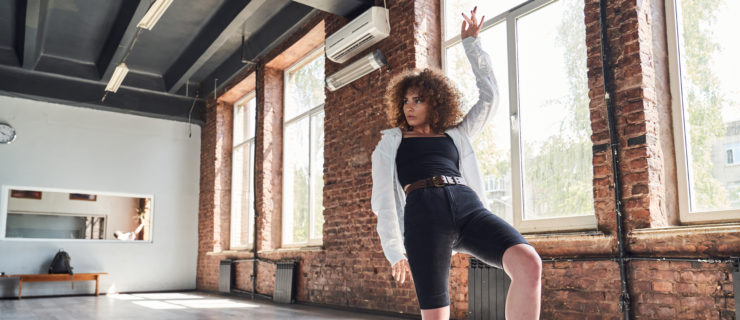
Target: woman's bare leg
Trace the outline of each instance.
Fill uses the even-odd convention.
[[[503,264],[504,270],[512,280],[508,294],[506,304],[506,317],[508,320],[531,319],[539,319],[541,300],[541,283],[542,263],[540,258],[532,246],[525,244],[519,244],[511,247],[506,250],[503,256]]]
[[[444,307],[432,309],[421,309],[422,320],[448,320],[450,313],[450,305]]]

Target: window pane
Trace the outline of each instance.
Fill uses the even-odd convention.
[[[508,0],[486,1],[464,0],[445,0],[445,28],[446,32],[445,37],[448,39],[460,34],[462,21],[464,20],[461,14],[464,13],[470,17],[470,12],[477,4],[478,8],[476,15],[480,19],[484,14],[487,20],[493,18],[518,5],[527,1],[523,0]]]
[[[729,149],[727,151],[726,149],[727,155],[727,164],[732,164],[734,163],[733,150]]]
[[[285,126],[284,145],[284,158],[283,213],[283,239],[285,243],[307,242],[308,238],[309,196],[309,148],[308,133],[309,118],[307,117]]]
[[[311,196],[312,211],[311,232],[311,239],[323,239],[323,225],[324,221],[323,212],[323,174],[324,152],[324,129],[323,125],[324,119],[324,111],[312,116],[311,125]]]
[[[254,231],[254,219],[255,197],[255,191],[254,184],[255,186],[254,171],[255,143],[254,139],[247,144],[250,151],[250,155],[248,165],[249,176],[248,177],[247,206],[245,210],[248,214],[246,216],[247,221],[242,222],[242,228],[249,230],[243,236],[241,241],[245,244],[253,243]]]
[[[580,0],[560,0],[517,19],[518,70],[521,153],[523,172],[523,187],[524,219],[531,219],[593,214],[593,187],[592,150],[587,79],[584,15],[584,2]]]
[[[305,65],[296,70],[290,72],[287,79],[285,99],[285,117],[286,121],[311,109],[323,103],[325,98],[324,93],[325,82],[324,65],[324,55],[319,55]]]
[[[491,212],[513,224],[511,183],[510,130],[508,118],[509,111],[508,80],[508,68],[506,48],[506,25],[502,23],[480,33],[481,42],[485,50],[491,57],[500,95],[498,110],[492,121],[474,141],[474,146],[486,183],[486,192]],[[463,107],[466,111],[478,100],[478,90],[475,84],[475,79],[461,43],[446,50],[446,74],[462,93]]]
[[[246,138],[244,134],[245,130],[246,110],[244,104],[235,104],[234,107],[233,130],[233,145],[235,146],[243,142]]]
[[[682,102],[685,122],[690,201],[692,212],[731,209],[740,209],[740,203],[732,200],[738,198],[738,190],[735,186],[740,180],[740,168],[726,165],[724,160],[730,155],[721,156],[723,144],[740,142],[740,81],[736,78],[740,71],[740,65],[735,61],[740,54],[740,44],[737,40],[736,30],[740,30],[740,1],[699,1],[677,0],[677,21],[679,40],[682,95]]]
[[[232,191],[231,212],[230,231],[231,229],[230,244],[232,248],[247,246],[248,242],[248,229],[244,227],[249,223],[249,202],[247,197],[249,191],[246,183],[251,181],[250,172],[251,165],[247,162],[246,153],[251,144],[247,143],[234,149],[232,155]]]
[[[234,105],[233,134],[233,145],[235,146],[242,143],[246,140],[254,137],[254,126],[256,107],[256,98],[252,98],[246,101],[240,102]]]
[[[253,137],[255,133],[255,129],[256,105],[256,97],[249,99],[246,103],[246,113],[245,118],[246,116],[245,123],[246,125],[244,126],[245,130],[244,135],[245,139],[249,139]]]

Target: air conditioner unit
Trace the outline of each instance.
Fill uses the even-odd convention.
[[[331,60],[338,63],[342,63],[376,43],[385,38],[390,34],[390,26],[388,22],[388,9],[378,6],[374,6],[369,9],[330,36],[326,38],[325,45],[326,56]]]
[[[386,64],[386,58],[378,48],[364,57],[358,59],[340,70],[329,76],[325,79],[327,88],[331,91],[334,91],[364,76],[373,71],[378,69]]]

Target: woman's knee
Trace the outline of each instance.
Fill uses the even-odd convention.
[[[510,247],[504,254],[503,263],[506,271],[513,280],[521,280],[529,282],[539,282],[541,278],[542,268],[542,262],[540,257],[531,245],[521,244]]]
[[[442,319],[446,320],[449,319],[450,311],[450,307],[448,304],[448,306],[432,309],[423,309],[421,310],[422,318],[424,320],[433,320]]]

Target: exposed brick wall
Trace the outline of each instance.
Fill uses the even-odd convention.
[[[256,292],[263,294],[272,295],[274,291],[274,282],[276,266],[275,264],[264,262],[259,262],[257,268],[257,281]],[[254,266],[252,261],[238,262],[235,263],[236,272],[235,287],[242,290],[248,291],[252,291],[252,281],[253,268]]]
[[[209,120],[201,131],[201,156],[199,212],[198,234],[199,238],[198,255],[198,275],[196,283],[198,288],[213,290],[217,289],[218,283],[218,260],[207,254],[211,252],[218,252],[228,248],[231,181],[231,156],[233,117],[232,105],[211,101],[207,103],[206,116]]]
[[[257,293],[273,295],[275,267],[270,261],[285,259],[300,260],[296,298],[300,301],[413,314],[419,314],[413,283],[397,284],[391,277],[391,269],[383,254],[375,228],[377,219],[370,209],[371,171],[370,155],[380,137],[379,130],[387,128],[381,95],[392,76],[408,68],[440,67],[441,55],[440,2],[436,0],[389,1],[392,35],[358,56],[379,48],[388,59],[388,65],[335,92],[326,91],[325,112],[324,211],[323,246],[296,250],[280,249],[282,198],[282,123],[283,69],[294,58],[296,43],[323,22],[324,34],[332,34],[348,22],[345,18],[319,13],[234,82],[256,73],[258,124],[256,160],[257,248],[262,261],[258,263]],[[740,232],[733,226],[681,228],[661,232],[644,229],[678,224],[676,178],[665,38],[663,0],[608,0],[607,20],[609,45],[613,56],[609,64],[615,75],[617,132],[628,254],[650,257],[727,257],[740,254]],[[630,261],[627,270],[633,317],[642,319],[705,318],[734,318],[731,271],[726,263]],[[219,259],[241,259],[252,258],[252,251],[228,251],[228,226],[230,195],[231,97],[218,103],[210,100],[202,133],[201,184],[199,226],[198,289],[217,290]],[[550,261],[543,265],[542,319],[617,319],[623,317],[618,305],[621,286],[618,264],[614,261]],[[589,233],[530,235],[526,237],[544,257],[612,257],[616,255],[616,222],[611,153],[608,149],[593,155],[593,181],[597,230]],[[584,0],[590,111],[594,146],[610,143],[601,67],[598,0]],[[467,317],[468,255],[458,254],[452,259],[450,277],[451,316],[460,319]],[[236,262],[236,288],[249,291],[252,287],[253,261]],[[326,59],[326,76],[343,67]],[[645,141],[630,144],[628,139],[645,136]]]
[[[543,282],[542,287],[543,295],[541,318],[546,319],[617,319],[621,318],[618,301],[621,291],[621,285],[618,265],[611,261],[579,262],[558,261],[543,264]]]
[[[632,283],[630,293],[636,307],[634,319],[735,319],[735,314],[732,273],[732,266],[728,264],[689,262],[646,261],[633,261],[631,267],[629,278]]]
[[[667,212],[665,201],[667,181],[663,180],[664,156],[673,157],[672,154],[664,155],[662,146],[659,141],[671,142],[672,137],[669,131],[661,131],[661,109],[669,108],[669,104],[658,107],[658,102],[667,103],[667,73],[664,69],[657,70],[655,61],[667,59],[665,46],[655,46],[653,39],[653,29],[649,21],[665,22],[664,12],[654,9],[650,1],[623,0],[619,1],[609,1],[607,7],[607,34],[611,56],[608,67],[612,69],[613,76],[616,128],[620,146],[619,155],[622,186],[622,198],[627,230],[642,228],[666,226],[675,214]],[[607,114],[601,68],[601,44],[599,24],[600,14],[598,0],[587,0],[585,11],[586,16],[590,97],[591,101],[592,139],[594,145],[609,144]],[[616,228],[613,210],[600,210],[613,208],[611,154],[608,149],[594,154],[594,194],[599,222],[605,232],[614,233]],[[629,140],[645,136],[642,142]],[[611,214],[598,215],[607,212]]]
[[[609,65],[614,75],[616,131],[619,142],[619,155],[625,226],[627,232],[626,247],[628,254],[645,257],[727,257],[738,254],[740,243],[737,227],[684,227],[665,230],[646,230],[678,224],[677,186],[668,72],[664,1],[615,0],[607,2],[607,27],[611,58]],[[635,318],[648,319],[729,319],[734,317],[734,304],[731,284],[730,265],[726,263],[703,264],[686,262],[648,261],[631,261],[626,264],[632,313]],[[586,0],[585,17],[587,32],[589,92],[594,145],[609,144],[606,108],[601,68],[599,16],[599,0]],[[599,230],[609,235],[615,235],[616,228],[611,151],[594,153],[594,197]],[[711,282],[720,282],[715,291],[687,292],[688,288],[707,288],[705,272],[711,273]],[[582,294],[599,300],[601,295],[573,288]],[[619,279],[619,269],[610,268],[609,279]],[[593,304],[584,310],[570,310],[586,315],[597,305]],[[543,307],[543,317],[558,318],[556,310],[549,314]],[[544,283],[552,283],[548,269],[545,264]],[[578,277],[592,277],[586,270],[572,274]],[[543,289],[543,298],[548,300],[548,288]],[[595,262],[580,262],[582,268]],[[617,295],[607,300],[618,302]],[[619,288],[618,281],[609,288]],[[644,137],[643,141],[629,140]],[[615,266],[616,262],[604,262]]]
[[[413,1],[414,5],[414,26],[415,62],[416,68],[422,69],[425,68],[441,68],[441,43],[442,33],[440,20],[441,14],[440,5],[440,1]]]
[[[255,171],[255,196],[258,214],[257,229],[263,231],[258,233],[257,246],[258,250],[272,250],[280,247],[280,235],[282,199],[282,149],[283,107],[282,101],[283,95],[283,76],[281,71],[263,67],[258,71],[257,92],[258,133],[256,137],[257,145],[255,160],[257,167]]]

